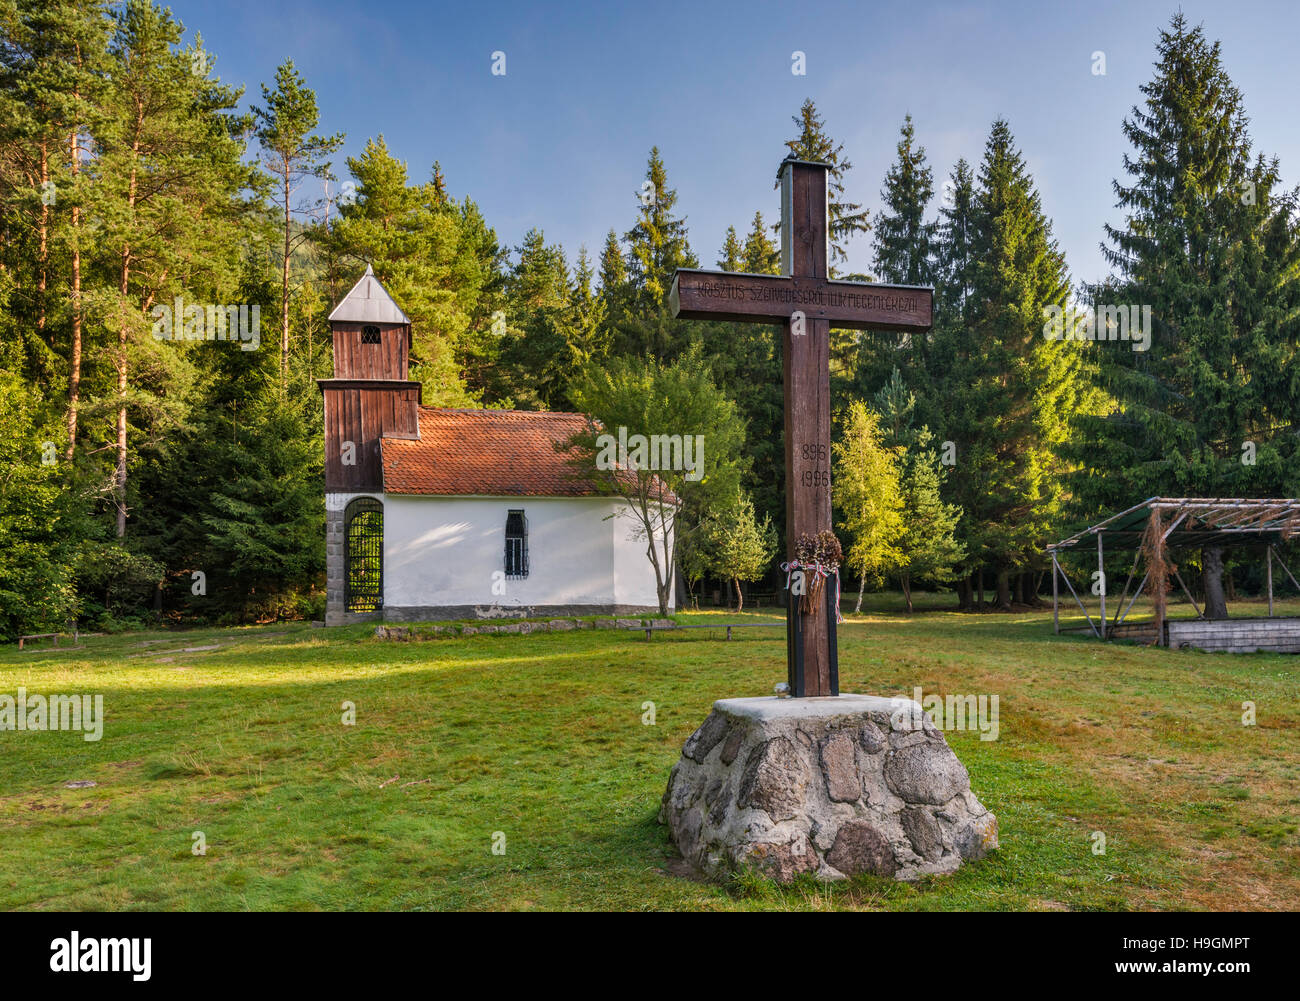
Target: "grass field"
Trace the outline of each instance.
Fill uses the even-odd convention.
[[[696,631],[654,638],[610,631],[452,638],[415,643],[378,642],[368,626],[328,631],[297,625],[83,638],[80,649],[0,650],[0,693],[103,693],[106,722],[102,741],[64,732],[0,732],[0,908],[9,909],[1044,909],[1279,909],[1300,907],[1300,659],[1277,655],[1215,655],[1103,644],[1052,634],[1049,612],[971,615],[931,609],[906,617],[889,596],[870,597],[882,611],[852,617],[840,630],[841,690],[890,695],[964,693],[1000,696],[1000,737],[993,742],[963,731],[946,735],[970,772],[975,793],[999,818],[1001,850],[950,877],[908,886],[865,876],[830,888],[806,882],[782,889],[748,878],[721,888],[668,876],[663,867],[675,855],[655,817],[670,767],[716,697],[768,694],[785,674],[782,630],[746,630],[729,644]],[[684,615],[693,621],[735,621],[734,612]],[[1256,703],[1258,725],[1242,726],[1243,701]],[[341,725],[345,700],[356,705],[356,725]],[[207,854],[192,854],[193,833],[203,832]],[[642,725],[646,701],[655,703],[656,725]],[[1094,854],[1094,831],[1105,834],[1106,854]],[[505,854],[492,854],[495,832],[505,834]]]

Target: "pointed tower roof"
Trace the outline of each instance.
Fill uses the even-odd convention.
[[[399,324],[410,324],[410,320],[374,275],[369,263],[363,276],[328,316],[330,322],[353,322]]]

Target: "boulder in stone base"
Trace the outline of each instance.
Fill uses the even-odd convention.
[[[901,879],[954,872],[963,862],[981,858],[998,845],[996,818],[972,795],[968,774],[928,715],[913,700],[842,694],[834,697],[793,699],[759,698],[719,700],[702,726],[691,735],[671,773],[659,816],[685,860],[705,874],[718,879],[739,868],[752,868],[782,883],[808,872],[821,879],[838,879],[864,872]]]

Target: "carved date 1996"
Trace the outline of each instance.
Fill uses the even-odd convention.
[[[828,459],[828,449],[824,443],[803,443],[800,447],[800,460],[813,463],[813,468],[805,468],[800,471],[799,482],[801,486],[829,488],[830,484],[830,476],[829,469],[821,467]]]

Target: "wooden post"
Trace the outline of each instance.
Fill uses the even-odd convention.
[[[1152,509],[1151,522],[1152,546],[1151,561],[1153,565],[1150,569],[1155,570],[1152,593],[1154,602],[1156,637],[1156,645],[1164,645],[1165,612],[1167,581],[1164,556],[1165,544],[1159,506]]]
[[[1273,617],[1274,612],[1273,589],[1272,562],[1272,549],[1271,545],[1266,545],[1267,567],[1268,612],[1268,617]]]
[[[1100,639],[1104,641],[1106,637],[1106,598],[1107,582],[1104,567],[1103,532],[1097,532],[1097,540],[1099,577],[1100,617]]]
[[[1116,604],[1115,611],[1115,620],[1111,626],[1117,625],[1120,618],[1121,609],[1135,573],[1140,556],[1140,549],[1135,554],[1134,560],[1127,577],[1119,600]]]
[[[1052,581],[1053,597],[1054,633],[1059,635],[1059,588],[1057,554],[1053,549],[1052,556],[1052,567],[1053,579]]]
[[[829,338],[829,320],[790,314],[785,320],[783,342],[784,440],[785,447],[787,559],[794,560],[794,546],[802,534],[812,537],[831,529]],[[782,255],[787,274],[826,279],[828,272],[827,168],[823,165],[786,163],[781,174],[782,216]],[[802,619],[794,633],[799,649],[793,652],[801,668],[790,681],[793,696],[835,696],[831,655],[836,622],[814,607],[806,615],[792,602],[792,614]],[[805,581],[811,591],[812,579]]]

